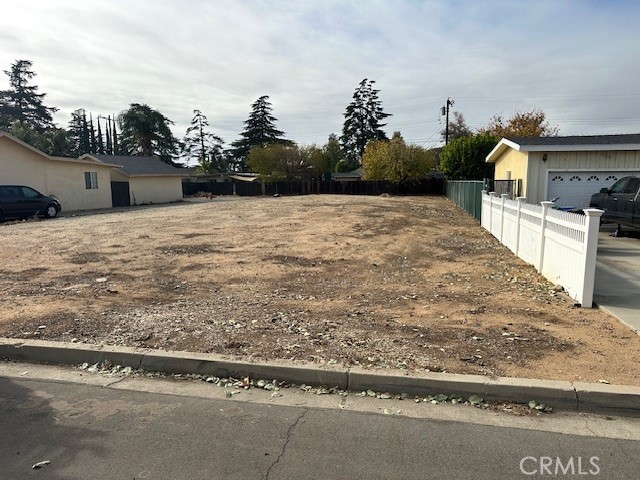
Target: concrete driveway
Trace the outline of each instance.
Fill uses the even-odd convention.
[[[612,237],[611,234],[616,227],[611,225],[603,225],[600,229],[594,291],[594,302],[602,309],[613,315],[640,335],[640,235],[634,231],[630,237]]]

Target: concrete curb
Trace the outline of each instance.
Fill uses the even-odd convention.
[[[476,375],[447,374],[443,373],[419,373],[396,370],[370,370],[354,367],[304,365],[285,361],[258,363],[234,360],[221,355],[133,348],[35,340],[0,338],[0,358],[36,363],[65,364],[99,363],[107,360],[114,364],[153,371],[215,375],[222,377],[238,377],[247,376],[269,380],[276,379],[289,383],[327,386],[354,391],[373,390],[377,392],[404,393],[423,396],[441,394],[478,395],[489,401],[507,401],[519,403],[527,403],[532,400],[548,404],[556,409],[640,416],[640,387],[547,380],[499,377],[494,379]]]

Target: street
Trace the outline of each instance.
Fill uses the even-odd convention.
[[[13,480],[40,478],[53,480],[72,479],[335,479],[446,478],[501,479],[553,477],[558,468],[568,476],[597,476],[608,479],[636,479],[640,470],[640,419],[556,413],[528,419],[465,406],[417,405],[411,400],[386,404],[381,400],[343,403],[338,395],[315,395],[283,390],[280,398],[267,391],[255,392],[252,400],[235,400],[250,392],[236,393],[226,399],[223,389],[201,382],[149,379],[108,378],[60,368],[0,362],[0,479]],[[391,408],[393,415],[380,415],[380,403]],[[31,469],[35,463],[47,460],[51,463],[39,469]],[[290,404],[273,404],[281,398]]]

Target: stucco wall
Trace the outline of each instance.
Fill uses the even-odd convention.
[[[527,188],[527,174],[528,170],[527,159],[527,154],[510,148],[498,158],[495,163],[495,167],[494,180],[508,180],[507,172],[511,171],[511,180],[522,179],[522,194],[526,196]]]
[[[85,210],[90,209],[111,208],[112,204],[109,168],[97,165],[55,161],[48,161],[46,165],[46,183],[49,192],[57,197],[64,211]],[[85,182],[85,172],[96,172],[98,189],[87,189]]]
[[[109,167],[92,164],[54,160],[38,154],[6,137],[1,137],[0,142],[0,184],[13,184],[26,185],[32,187],[46,195],[53,195],[60,201],[63,211],[104,208],[112,207]],[[84,175],[86,171],[98,173],[98,189],[86,189]]]
[[[129,177],[130,186],[131,205],[137,205],[155,203],[166,203],[178,201],[183,198],[182,187],[182,176],[147,176],[145,177]]]
[[[45,165],[47,159],[5,137],[0,137],[0,184],[8,184],[27,185],[35,189],[48,196],[51,192],[47,191]]]
[[[606,151],[536,152],[529,153],[529,187],[526,195],[528,203],[536,203],[545,200],[549,172],[592,171],[618,171],[630,174],[635,173],[640,173],[640,151],[636,150],[620,151]],[[542,160],[544,154],[548,155],[546,161]]]

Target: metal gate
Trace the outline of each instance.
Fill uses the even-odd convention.
[[[112,181],[111,184],[112,202],[112,206],[115,207],[130,206],[129,182],[116,182]]]

